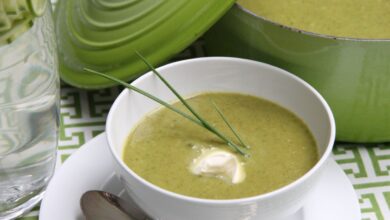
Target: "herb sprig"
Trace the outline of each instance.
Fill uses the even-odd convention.
[[[136,52],[136,53],[140,58],[159,79],[167,86],[170,90],[181,102],[192,114],[192,116],[174,107],[170,104],[163,100],[149,93],[121,80],[101,72],[87,68],[84,68],[85,71],[92,73],[110,80],[115,82],[125,87],[149,98],[175,112],[193,122],[213,133],[221,139],[231,148],[244,156],[249,156],[247,152],[241,147],[232,141],[226,136],[223,134],[216,128],[209,123],[196,112],[188,103],[166,80],[140,53]],[[227,120],[222,113],[213,101],[213,104],[217,111],[224,121],[232,131],[239,141],[244,147],[249,148],[242,140],[235,130]]]
[[[225,116],[219,108],[214,101],[211,101],[213,105],[217,112],[223,120],[225,123],[233,133],[236,137],[242,146],[246,147],[248,149],[250,148],[249,145],[246,144],[242,139],[236,130],[229,122]]]

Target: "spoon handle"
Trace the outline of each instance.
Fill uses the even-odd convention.
[[[153,220],[141,209],[132,201],[128,201],[107,192],[99,191],[88,191],[82,195],[80,202],[81,204],[81,208],[87,220]]]

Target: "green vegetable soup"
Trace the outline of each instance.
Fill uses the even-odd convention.
[[[381,39],[390,38],[390,1],[384,0],[292,0],[238,0],[238,3],[247,9],[259,15],[276,22],[303,30],[316,33],[342,37]]]
[[[123,155],[124,162],[137,174],[148,181],[167,190],[188,196],[211,199],[233,199],[253,196],[269,192],[289,184],[303,175],[319,160],[315,140],[305,124],[291,112],[272,102],[252,96],[233,93],[202,93],[186,100],[194,109],[209,122],[237,143],[235,136],[218,114],[213,106],[212,101],[215,102],[233,127],[237,130],[241,137],[250,147],[247,151],[249,158],[235,152],[213,134],[205,129],[164,107],[161,107],[145,116],[130,133],[125,145]],[[220,178],[194,175],[190,170],[191,163],[202,153],[202,149],[217,148],[233,153],[242,163],[246,173],[245,180],[235,185]],[[180,102],[175,102],[174,106],[185,112],[188,112]]]

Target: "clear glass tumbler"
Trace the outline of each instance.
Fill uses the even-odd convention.
[[[0,0],[0,220],[16,218],[29,210],[39,202],[53,173],[56,161],[59,120],[59,81],[56,49],[50,4],[49,0]]]

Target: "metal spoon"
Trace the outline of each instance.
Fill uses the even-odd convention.
[[[107,192],[101,191],[88,191],[83,194],[80,200],[82,210],[87,220],[153,220],[147,214],[132,201],[127,201],[117,196]]]

